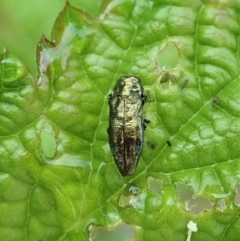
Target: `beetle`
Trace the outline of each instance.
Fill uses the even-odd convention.
[[[110,148],[114,159],[119,170],[122,175],[125,176],[133,174],[137,166],[143,146],[144,138],[144,131],[146,127],[144,122],[148,122],[143,119],[143,106],[146,101],[146,97],[142,86],[141,81],[138,77],[134,76],[122,76],[118,81],[112,92],[108,97],[109,107],[110,107],[108,135]]]

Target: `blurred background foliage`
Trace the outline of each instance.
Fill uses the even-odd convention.
[[[37,0],[33,1],[25,0],[0,0],[0,45],[1,53],[3,53],[5,47],[11,52],[17,54],[21,58],[22,58],[30,72],[35,76],[37,76],[36,56],[36,46],[43,33],[51,41],[51,32],[55,20],[64,7],[66,2],[65,0]],[[95,17],[98,15],[102,0],[69,0],[68,2],[73,6],[84,10]]]

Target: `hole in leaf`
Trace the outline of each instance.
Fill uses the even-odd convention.
[[[52,126],[48,123],[46,122],[45,121],[41,130],[40,136],[41,142],[41,144],[43,151],[47,158],[53,158],[54,154],[55,156],[56,149],[57,143],[56,145],[55,135]]]
[[[194,191],[187,185],[183,183],[175,183],[176,191],[179,197],[182,201],[187,201],[191,199],[194,194]]]
[[[118,241],[122,241],[131,240],[134,238],[135,234],[135,230],[132,226],[125,223],[122,223],[110,230],[107,229],[102,227],[94,226],[91,225],[89,228],[89,240],[92,241],[113,241],[111,240]]]
[[[204,197],[197,197],[189,200],[186,204],[186,209],[190,211],[190,212],[194,214],[198,214],[205,211],[211,211],[213,206],[211,201],[208,199]]]
[[[169,68],[173,68],[177,65],[179,58],[178,51],[176,46],[173,42],[169,42],[162,50],[158,55],[158,57],[157,61],[161,68],[165,68],[163,67]]]
[[[225,199],[222,199],[218,200],[218,201],[216,205],[216,209],[222,212],[226,210],[227,208],[227,207]]]
[[[146,195],[146,193],[144,192],[138,187],[133,184],[129,184],[126,188],[123,195],[120,195],[118,202],[119,207],[131,207],[141,210],[145,209],[144,208],[144,202]]]
[[[235,188],[236,192],[236,194],[234,200],[234,204],[238,207],[240,207],[240,184],[239,182],[236,186],[236,190]]]
[[[185,202],[185,206],[186,210],[194,214],[198,214],[205,211],[211,211],[213,206],[212,202],[208,199],[204,197],[198,196],[197,197],[194,195],[194,191],[187,185],[183,183],[179,182],[178,184],[177,182],[175,183],[176,191],[180,199]]]
[[[148,184],[148,188],[152,191],[156,193],[160,193],[162,191],[163,187],[163,183],[161,179],[157,179],[153,177],[150,176],[150,178],[149,176],[147,180]]]

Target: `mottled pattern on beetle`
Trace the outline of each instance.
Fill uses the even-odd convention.
[[[112,93],[109,97],[110,115],[109,119],[110,125],[108,130],[109,138],[109,142],[112,153],[120,172],[123,176],[132,174],[135,170],[142,150],[144,137],[143,110],[143,105],[145,101],[145,97],[143,93],[143,89],[140,80],[136,77],[131,76],[127,77],[123,77],[119,79]]]

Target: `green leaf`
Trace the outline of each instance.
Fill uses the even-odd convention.
[[[23,240],[143,240],[186,240],[192,228],[191,240],[203,241],[238,241],[240,233],[239,203],[240,153],[240,107],[239,95],[240,83],[239,18],[240,4],[239,0],[214,2],[141,0],[137,1],[112,0],[103,2],[101,14],[95,19],[86,13],[67,4],[56,20],[52,33],[52,40],[47,40],[43,35],[37,46],[38,80],[33,78],[19,57],[7,52],[0,56],[0,79],[1,83],[0,106],[0,236],[10,241]],[[119,174],[108,145],[107,129],[109,116],[108,97],[118,78],[126,75],[136,75],[141,79],[149,101],[144,106],[144,117],[151,120],[145,132],[145,143],[137,170],[132,176],[123,177]]]

